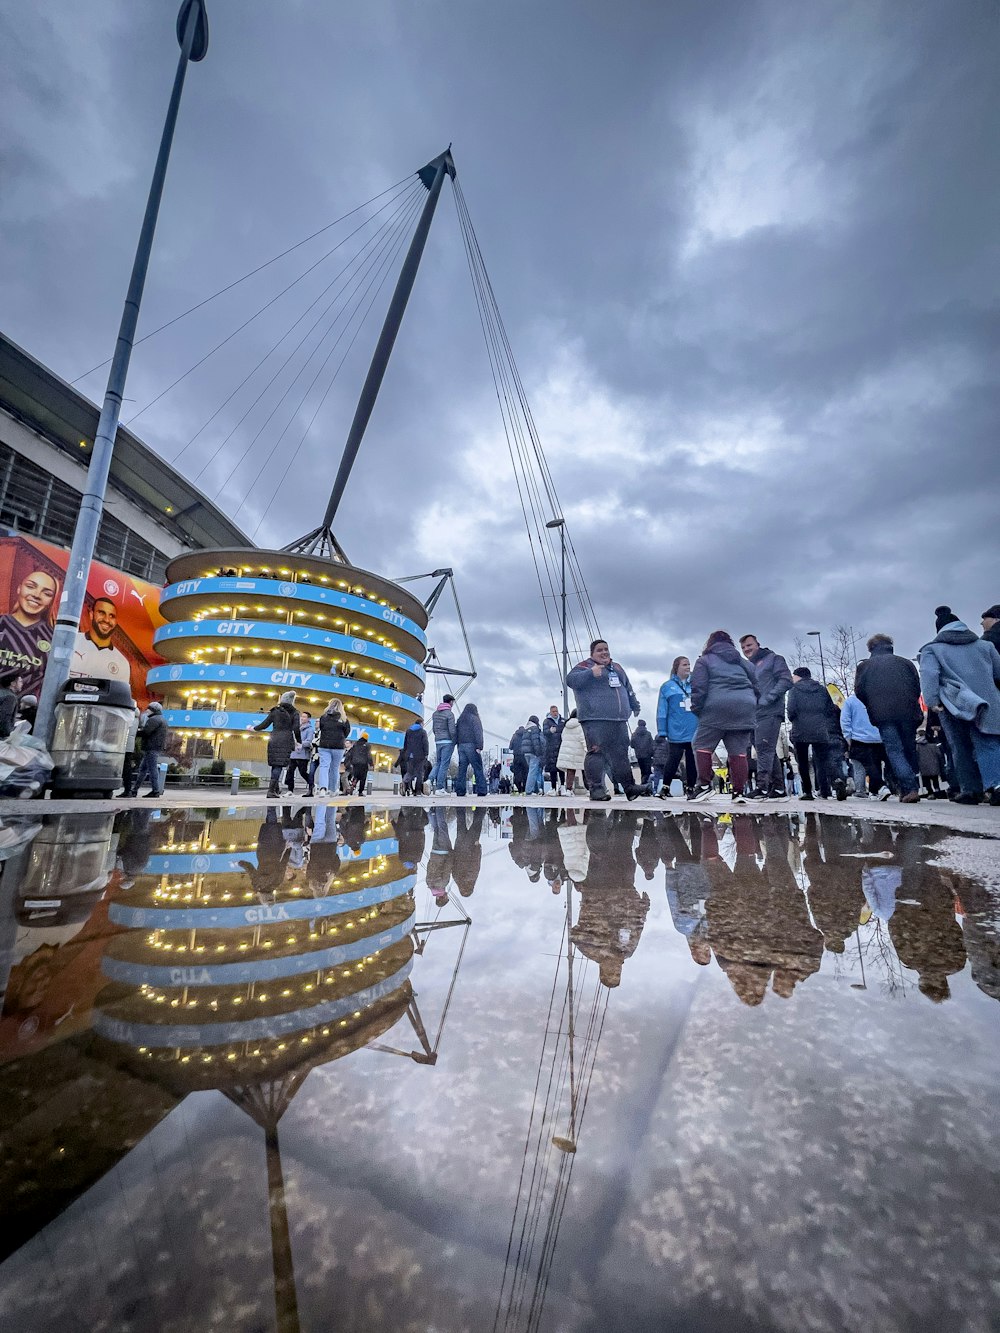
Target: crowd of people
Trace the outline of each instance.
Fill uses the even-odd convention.
[[[726,630],[713,631],[693,666],[689,657],[677,656],[657,697],[655,734],[646,724],[628,674],[602,638],[591,643],[589,656],[567,674],[577,707],[564,719],[553,704],[542,721],[535,713],[511,735],[511,787],[520,794],[572,794],[579,776],[593,801],[609,801],[615,791],[630,800],[647,794],[668,797],[679,774],[687,797],[698,800],[727,788],[735,800],[856,798],[914,803],[922,798],[949,798],[963,804],[1000,803],[1000,603],[983,612],[980,638],[946,605],[935,609],[935,636],[919,651],[919,665],[895,653],[891,635],[876,632],[867,642],[869,656],[858,664],[853,693],[844,698],[803,664],[790,669],[786,659],[746,632],[737,645]],[[426,733],[413,753],[426,763],[430,793],[443,790],[454,751],[460,752],[455,792],[465,794],[468,771],[473,771],[476,795],[503,788],[504,777],[485,777],[481,758],[482,728],[474,704],[455,718],[452,697],[447,695],[433,715],[434,760]]]

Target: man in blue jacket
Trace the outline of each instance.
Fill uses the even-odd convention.
[[[621,665],[613,660],[606,640],[597,639],[590,646],[590,656],[571,670],[566,677],[566,684],[574,691],[578,717],[581,722],[589,752],[596,747],[603,754],[615,784],[620,784],[629,800],[648,793],[648,789],[635,783],[628,757],[629,734],[628,721],[631,715],[639,716],[641,709],[627,675]]]

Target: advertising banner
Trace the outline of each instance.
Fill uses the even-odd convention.
[[[29,536],[0,536],[0,683],[20,695],[39,695],[51,645],[51,639],[69,557],[68,550]],[[147,670],[165,661],[153,649],[153,633],[165,622],[159,612],[159,587],[95,561],[91,566],[82,620],[77,635],[70,674],[129,681],[133,697],[142,708],[151,699],[146,687]]]

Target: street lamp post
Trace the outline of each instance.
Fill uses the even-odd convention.
[[[546,523],[546,528],[559,530],[561,546],[561,618],[562,640],[562,681],[563,715],[564,720],[568,715],[568,688],[566,682],[568,671],[567,624],[566,556],[565,529],[565,519],[561,516]]]
[[[825,688],[827,683],[824,658],[823,653],[821,631],[807,631],[808,636],[815,636],[818,640],[822,682]]]
[[[52,740],[56,697],[68,675],[99,528],[135,333],[177,116],[188,62],[203,60],[208,48],[208,20],[204,0],[183,0],[176,24],[180,55],[168,107],[114,352],[71,549],[65,581],[38,706],[34,732],[49,744]]]

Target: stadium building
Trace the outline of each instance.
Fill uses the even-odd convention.
[[[61,547],[70,547],[99,416],[99,407],[0,333],[0,527],[7,532],[37,538]],[[120,426],[111,465],[106,504],[94,558],[129,575],[162,585],[168,561],[184,553],[219,546],[252,547],[249,538],[218,508],[126,428]]]

